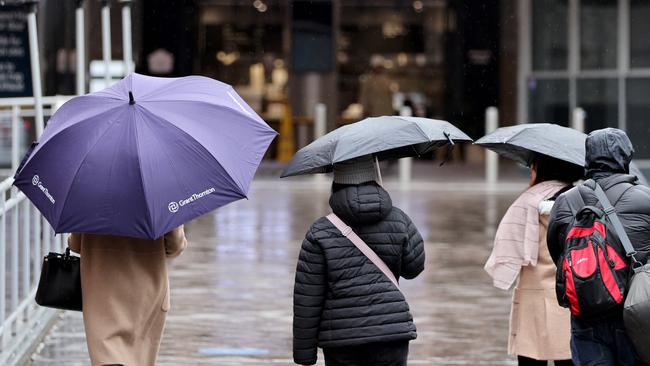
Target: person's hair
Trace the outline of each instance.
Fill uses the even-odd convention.
[[[536,155],[531,162],[530,166],[535,168],[536,172],[536,178],[532,185],[537,184],[545,181],[556,180],[569,184],[584,178],[585,172],[584,168],[574,164],[554,158],[544,155]]]

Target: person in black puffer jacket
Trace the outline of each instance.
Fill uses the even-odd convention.
[[[650,187],[638,184],[637,177],[629,174],[629,167],[634,151],[628,136],[621,130],[610,128],[593,131],[586,139],[586,160],[587,178],[595,180],[602,188],[611,202],[637,253],[636,258],[643,263],[647,261],[650,251]],[[571,316],[572,332],[571,345],[573,361],[577,365],[635,365],[635,352],[631,343],[625,334],[621,307],[599,319],[585,319]],[[602,207],[592,189],[583,185],[574,188],[559,196],[552,210],[547,235],[547,242],[549,251],[556,265],[563,252],[567,234],[575,217],[568,202],[576,202],[575,195],[579,194],[586,205]],[[624,256],[625,251],[621,247],[616,250]],[[585,185],[593,183],[589,181]]]
[[[312,224],[303,242],[297,266],[294,292],[293,353],[295,364],[312,365],[317,362],[317,347],[323,348],[326,366],[347,365],[399,366],[406,365],[409,341],[416,338],[416,329],[405,298],[398,288],[350,241],[327,219],[327,218],[323,217]],[[423,271],[425,257],[422,237],[408,216],[399,209],[393,206],[389,195],[377,182],[379,173],[372,157],[368,156],[334,165],[334,183],[330,203],[333,212],[349,225],[384,262],[397,278],[412,279]]]

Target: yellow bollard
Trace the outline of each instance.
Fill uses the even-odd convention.
[[[280,122],[280,126],[278,146],[278,150],[277,159],[282,162],[287,162],[291,160],[295,152],[294,132],[294,128],[292,118],[291,107],[287,104],[286,104],[283,118]]]

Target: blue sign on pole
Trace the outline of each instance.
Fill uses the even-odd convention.
[[[3,5],[0,10],[0,98],[15,97],[32,96],[32,84],[30,62],[29,43],[29,39],[26,13],[23,6],[17,6]]]

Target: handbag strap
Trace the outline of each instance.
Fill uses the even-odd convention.
[[[385,263],[348,225],[346,225],[336,214],[332,213],[327,216],[327,219],[348,239],[374,264],[388,277],[395,286],[399,289],[399,285],[395,276]]]
[[[615,210],[601,186],[596,181],[594,191],[599,201],[603,207],[603,210],[608,219],[612,224],[616,233],[618,236],[626,252],[626,255],[633,260],[633,268],[636,268],[642,265],[635,257],[637,253],[632,244],[620,220],[617,215]]]

